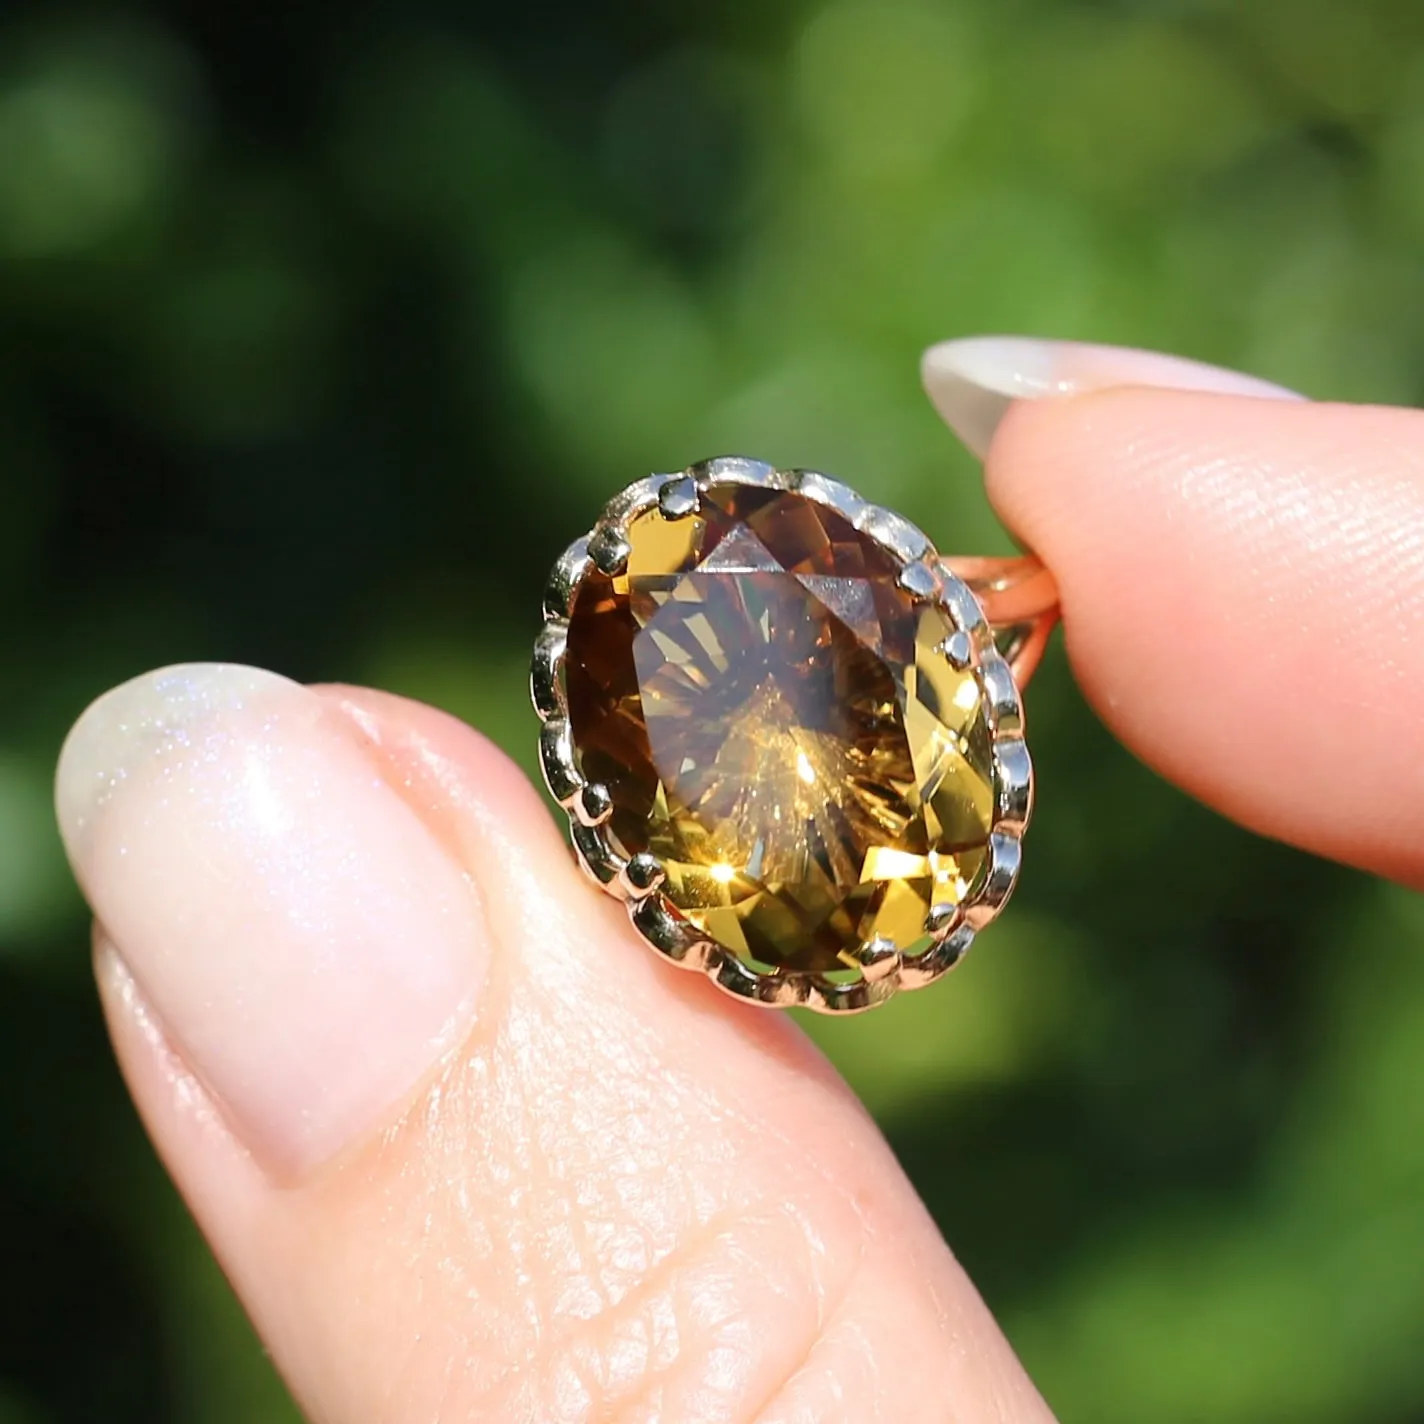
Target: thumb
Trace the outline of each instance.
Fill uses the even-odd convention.
[[[1050,1417],[867,1116],[788,1020],[735,1007],[701,978],[669,972],[636,941],[623,915],[580,880],[533,790],[487,742],[441,713],[372,692],[308,689],[251,668],[188,667],[142,677],[103,698],[78,722],[61,759],[57,803],[72,862],[100,923],[98,966],[106,1010],[127,1079],[158,1147],[292,1387],[312,1418],[344,1424],[480,1421],[1005,1421],[1044,1424]]]

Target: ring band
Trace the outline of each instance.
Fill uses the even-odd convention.
[[[543,723],[539,753],[550,792],[566,811],[580,865],[603,889],[626,903],[634,926],[659,953],[750,1002],[836,1012],[860,1011],[945,974],[1003,905],[1015,883],[1032,802],[1032,768],[1024,738],[1020,689],[1035,668],[1058,613],[1053,577],[1035,557],[942,559],[920,529],[824,475],[726,456],[629,485],[554,566],[532,667],[532,700]]]
[[[1037,667],[1059,617],[1058,589],[1052,574],[1035,554],[1012,556],[948,556],[939,560],[945,569],[965,583],[978,602],[994,634],[1001,654],[1008,660],[1018,686],[1023,689]]]

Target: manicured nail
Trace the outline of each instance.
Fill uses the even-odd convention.
[[[1276,399],[1303,399],[1295,393],[1264,380],[1184,358],[1128,348],[1009,336],[982,336],[944,342],[927,349],[922,360],[922,378],[928,394],[944,420],[974,454],[982,459],[1006,411],[1015,400],[1070,395],[1128,385]]]
[[[469,877],[365,754],[354,725],[313,692],[275,674],[238,666],[197,664],[148,673],[105,694],[80,717],[61,753],[56,792],[58,819],[72,866],[90,904],[174,1044],[222,1107],[237,1136],[272,1169],[287,1174],[328,1158],[387,1120],[442,1054],[461,1040],[472,1019],[489,952],[478,897]]]

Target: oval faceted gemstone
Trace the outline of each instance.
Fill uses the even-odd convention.
[[[612,839],[625,855],[648,850],[664,864],[668,899],[703,932],[755,968],[832,972],[858,969],[857,947],[880,936],[913,951],[932,905],[959,903],[985,864],[994,802],[991,736],[977,678],[950,665],[941,648],[954,629],[939,607],[916,604],[898,585],[899,563],[837,513],[799,494],[729,482],[711,487],[695,513],[676,520],[651,510],[632,521],[627,572],[614,578],[591,571],[579,586],[570,621],[566,675],[571,731],[583,774],[613,796]]]

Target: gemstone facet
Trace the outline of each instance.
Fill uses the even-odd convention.
[[[616,855],[652,854],[666,872],[661,892],[685,921],[756,973],[808,972],[838,981],[863,974],[866,945],[891,943],[909,962],[928,945],[926,921],[945,922],[987,875],[996,802],[992,720],[982,679],[962,655],[964,639],[941,602],[912,593],[902,582],[905,562],[858,528],[846,514],[801,492],[730,479],[713,479],[690,507],[684,493],[636,513],[626,524],[627,564],[611,574],[589,567],[572,593],[563,676],[569,728],[581,777],[605,788],[612,805],[605,832]]]

